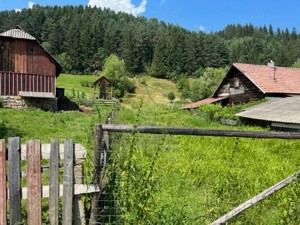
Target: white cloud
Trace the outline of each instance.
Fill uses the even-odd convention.
[[[104,8],[110,8],[110,9],[115,11],[118,12],[122,11],[133,15],[136,16],[144,12],[145,12],[146,8],[147,0],[142,0],[142,1],[139,6],[136,6],[131,3],[131,0],[89,0],[89,1],[88,5],[93,7],[94,6]]]
[[[200,24],[199,30],[201,31],[205,31],[205,27],[201,25]]]
[[[32,9],[34,4],[36,4],[34,2],[30,1],[28,3],[28,8]]]
[[[21,9],[15,9],[15,12],[21,12]]]

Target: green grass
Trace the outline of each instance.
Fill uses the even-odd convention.
[[[57,87],[66,89],[65,90],[65,95],[67,96],[71,96],[72,94],[72,88],[73,90],[74,88],[76,95],[78,90],[80,93],[85,92],[87,98],[90,100],[93,98],[93,90],[95,90],[91,87],[83,87],[80,83],[86,81],[90,83],[97,81],[96,80],[100,78],[94,75],[78,75],[64,74],[60,74],[56,82],[57,86]]]

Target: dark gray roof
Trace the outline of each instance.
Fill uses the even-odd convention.
[[[287,97],[285,98],[273,99],[268,101],[252,107],[248,108],[244,111],[236,114],[237,116],[245,118],[260,120],[275,122],[286,123],[300,124],[300,96],[295,96],[291,97]]]
[[[36,38],[35,38],[29,34],[27,33],[23,30],[19,28],[16,28],[0,33],[0,36],[5,37],[21,39],[34,40],[36,40]]]

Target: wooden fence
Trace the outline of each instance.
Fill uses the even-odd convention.
[[[56,225],[59,224],[69,225],[74,224],[85,224],[85,217],[80,195],[87,193],[99,192],[99,185],[82,185],[82,177],[83,177],[81,164],[85,158],[86,150],[80,144],[74,144],[72,140],[66,140],[63,144],[59,144],[58,140],[51,140],[51,144],[41,144],[39,140],[30,140],[25,145],[21,145],[19,137],[8,138],[8,148],[6,147],[5,140],[0,139],[0,200],[1,204],[0,209],[0,224],[8,224],[8,213],[9,215],[9,224],[18,224],[24,222],[27,224],[38,225],[42,224],[42,198],[49,198],[49,216],[50,224]],[[40,170],[49,170],[49,185],[42,186],[42,181],[45,177]],[[21,164],[22,159],[26,161],[26,180],[27,187],[20,186],[24,182],[25,178],[22,178],[22,173],[21,169],[24,167],[24,163]],[[27,219],[22,217],[22,202],[26,200],[21,199],[27,199]],[[59,221],[59,196],[63,196],[62,205],[62,221]],[[49,160],[49,167],[41,166],[41,160]],[[63,167],[63,179],[59,179],[59,167]],[[62,185],[58,180],[63,180]],[[63,165],[59,161],[63,159]],[[8,158],[8,164],[5,163]]]
[[[162,134],[179,135],[209,136],[233,137],[252,138],[275,139],[300,139],[300,132],[258,132],[230,130],[219,130],[205,129],[183,128],[158,127],[150,126],[143,126],[121,125],[116,125],[108,123],[96,125],[96,134],[99,140],[103,140],[103,144],[108,143],[108,136],[104,138],[109,132],[130,133]],[[264,199],[285,187],[300,177],[300,171],[299,171],[279,182],[238,206],[220,218],[211,223],[211,225],[223,224],[235,216],[239,214],[254,205],[258,202]]]

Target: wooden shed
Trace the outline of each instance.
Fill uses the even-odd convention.
[[[5,99],[17,96],[18,98],[27,99],[27,102],[36,102],[37,99],[56,99],[56,79],[60,74],[62,67],[39,43],[36,38],[25,32],[24,30],[17,26],[16,28],[0,33],[0,96]],[[29,98],[37,98],[33,101],[30,101]]]
[[[101,77],[93,83],[94,93],[94,98],[100,99],[104,99],[107,100],[112,99],[112,83],[105,77],[103,76]]]

